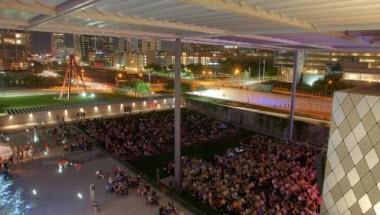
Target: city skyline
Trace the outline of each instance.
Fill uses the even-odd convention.
[[[52,33],[48,32],[37,32],[33,31],[32,33],[31,31],[32,47],[32,53],[46,53],[51,51],[51,45],[50,40],[51,42],[51,37]],[[73,35],[71,34],[64,34],[65,36],[65,46],[68,47],[73,47],[73,38],[72,40]]]
[[[186,215],[205,214],[262,215],[266,214],[341,215],[380,215],[380,24],[380,4],[375,0],[97,0],[0,0],[0,215],[50,215],[97,214]]]

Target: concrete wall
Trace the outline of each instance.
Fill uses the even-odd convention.
[[[167,98],[138,99],[134,101],[129,101],[113,103],[107,103],[89,104],[77,105],[65,108],[59,109],[53,109],[49,111],[45,111],[22,114],[8,115],[0,116],[0,128],[5,129],[16,129],[22,126],[28,126],[40,124],[44,123],[47,124],[57,123],[58,121],[62,121],[63,116],[65,121],[69,121],[76,120],[78,112],[82,111],[86,113],[86,117],[92,117],[109,116],[123,114],[124,112],[124,107],[131,107],[133,111],[139,111],[156,109],[172,107],[174,105],[172,96]]]
[[[192,100],[188,100],[186,103],[188,108],[196,111],[219,119],[225,121],[230,122],[243,127],[276,137],[283,138],[286,134],[288,123],[288,119],[272,114],[271,115],[256,111],[224,106]],[[328,133],[328,127],[320,125],[311,124],[295,121],[295,140],[321,146],[327,143]]]

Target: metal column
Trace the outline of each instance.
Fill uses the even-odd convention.
[[[175,103],[174,118],[175,130],[174,128],[175,135],[174,158],[175,156],[174,162],[175,160],[175,184],[176,188],[180,188],[181,178],[181,123],[181,108],[180,110],[181,102],[181,43],[180,39],[176,39],[175,42],[175,58],[174,73],[175,71],[174,85]]]
[[[297,50],[296,54],[295,59],[293,74],[292,90],[291,94],[291,98],[290,117],[290,123],[288,133],[288,139],[290,142],[293,141],[294,118],[295,106],[296,92],[296,88],[298,80],[298,77],[301,73],[303,68],[304,62],[304,57],[305,53],[304,50]]]

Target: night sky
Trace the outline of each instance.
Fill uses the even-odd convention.
[[[51,48],[51,33],[45,32],[32,32],[32,52],[35,53],[41,53],[50,52]],[[73,35],[71,34],[65,34],[65,43],[66,47],[73,47]]]
[[[32,32],[31,38],[32,42],[32,52],[35,53],[47,52],[50,51],[51,47],[51,33],[43,32]]]

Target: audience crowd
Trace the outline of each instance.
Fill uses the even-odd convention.
[[[240,215],[259,215],[268,214],[283,215],[292,214],[311,215],[318,214],[318,210],[322,200],[316,180],[315,160],[317,152],[307,146],[287,143],[281,140],[257,134],[242,140],[239,147],[228,149],[224,155],[217,155],[214,160],[210,161],[186,157],[182,157],[182,189],[208,204],[213,208],[224,213]],[[127,115],[118,118],[86,120],[79,123],[80,128],[102,144],[104,148],[115,156],[124,160],[132,160],[170,150],[173,148],[174,130],[173,124],[174,117],[172,112],[156,112],[148,114]],[[221,138],[236,133],[236,128],[222,122],[185,110],[182,115],[181,132],[182,143],[186,145]],[[148,204],[159,205],[159,196],[149,186],[141,181],[139,177],[130,177],[127,172],[114,171],[114,175],[108,178],[107,191],[124,195],[128,194],[130,188],[135,188],[138,194],[145,198]],[[173,206],[169,204],[160,206],[160,215],[177,214]],[[99,176],[104,177],[102,172],[99,172]]]
[[[119,118],[105,119],[96,119],[79,122],[79,126],[91,136],[105,146],[105,149],[110,152],[115,156],[125,160],[131,160],[139,158],[143,156],[148,156],[172,149],[174,137],[174,116],[173,112],[156,112],[147,114],[127,115]],[[235,133],[236,129],[224,123],[205,116],[194,113],[184,109],[181,118],[181,136],[183,145],[190,145],[197,142],[201,142],[224,137]]]
[[[256,135],[249,138],[243,139],[239,148],[230,149],[222,156],[215,156],[215,161],[209,162],[195,158],[182,157],[182,163],[183,167],[182,172],[182,188],[217,210],[232,214],[250,215],[273,214],[278,215],[299,214],[304,215],[313,214],[318,214],[318,209],[321,202],[321,197],[316,181],[315,157],[316,152],[305,146],[293,144],[287,144],[280,140],[260,135]]]
[[[83,151],[91,151],[93,147],[93,143],[88,139],[82,135],[78,135],[78,134],[77,130],[76,132],[73,127],[63,123],[56,127],[51,130],[52,135],[55,137],[56,141],[56,145],[62,145],[64,150],[66,151],[70,151],[71,152],[80,150]]]
[[[159,196],[157,192],[149,185],[143,181],[139,175],[135,176],[130,175],[127,169],[122,169],[117,167],[112,170],[108,175],[106,171],[100,170],[96,172],[98,179],[108,179],[105,189],[107,192],[121,195],[125,195],[129,194],[129,189],[134,189],[137,195],[144,199],[148,205],[159,207],[158,208],[159,215],[183,215],[184,213],[179,211],[173,204],[169,203],[166,204],[161,201]]]

